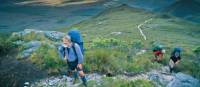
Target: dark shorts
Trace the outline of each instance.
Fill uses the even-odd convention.
[[[77,60],[73,62],[67,62],[68,64],[68,71],[72,71],[75,70],[79,71],[83,70],[77,67],[78,63],[78,60]]]

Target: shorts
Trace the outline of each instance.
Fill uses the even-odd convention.
[[[169,67],[172,68],[176,67],[175,66],[175,62],[174,64],[173,60],[170,59],[169,63]]]
[[[66,70],[70,71],[74,71],[75,70],[79,71],[83,70],[77,67],[78,63],[78,60],[73,61],[75,62],[67,62],[68,66],[68,69]]]

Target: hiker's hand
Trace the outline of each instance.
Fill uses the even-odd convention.
[[[64,63],[67,63],[67,58],[65,56],[64,61]]]
[[[81,69],[82,69],[82,64],[78,64],[77,67]]]
[[[179,63],[179,59],[175,64],[177,65]]]
[[[68,59],[65,57],[64,60],[65,61]]]

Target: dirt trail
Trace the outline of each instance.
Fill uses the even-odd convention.
[[[142,28],[141,27],[145,24],[153,20],[151,17],[150,19],[146,20],[142,23],[137,26],[138,30],[139,30],[141,35],[144,39],[145,40],[147,40],[147,38],[143,31],[142,32]]]
[[[147,72],[135,74],[136,73],[123,73],[125,74],[117,75],[109,78],[112,78],[113,80],[118,79],[129,81],[134,81],[142,79],[145,80],[151,80],[151,76],[155,74],[156,75],[161,75],[167,79],[173,79],[173,75],[169,73],[167,72],[169,71],[164,71],[163,69],[166,69],[166,66],[163,66],[162,69],[159,70],[154,70]],[[64,75],[62,76],[54,76],[47,78],[41,80],[30,85],[33,87],[41,86],[43,87],[56,86],[61,87],[65,86],[72,87],[79,87],[81,84],[81,80],[80,80],[75,84],[74,85],[72,81],[69,81],[69,79],[73,79],[68,77]],[[86,76],[89,82],[90,81],[95,81],[95,85],[100,85],[104,83],[103,77],[106,77],[106,75],[103,75],[95,73],[90,73],[92,74],[86,74]]]

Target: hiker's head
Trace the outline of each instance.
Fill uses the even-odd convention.
[[[181,49],[179,48],[174,48],[174,49],[172,53],[175,57],[179,57],[181,52]]]
[[[179,52],[175,52],[174,56],[177,57],[181,56],[180,55],[180,53]]]
[[[63,43],[66,44],[70,44],[71,42],[71,37],[67,35],[63,37]]]

